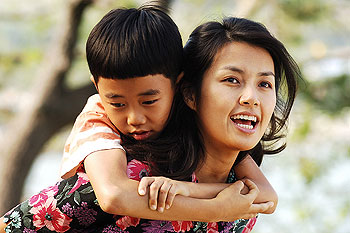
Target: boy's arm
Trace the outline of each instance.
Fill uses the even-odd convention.
[[[269,182],[255,162],[250,155],[248,155],[240,162],[234,168],[235,172],[238,179],[242,179],[247,178],[253,181],[257,186],[259,190],[259,193],[257,197],[254,202],[255,203],[262,203],[266,202],[271,201],[275,204],[274,205],[266,211],[263,213],[268,214],[270,214],[274,212],[276,208],[278,202],[278,198],[277,194]]]
[[[5,227],[8,225],[4,223],[4,217],[1,217],[0,220],[0,233],[5,233]]]
[[[218,197],[210,199],[197,199],[178,195],[174,200],[172,207],[163,213],[149,209],[148,204],[148,196],[139,196],[137,190],[139,182],[128,178],[126,173],[127,165],[126,157],[124,151],[119,149],[112,149],[95,152],[89,155],[84,162],[85,168],[95,192],[97,198],[101,207],[104,211],[112,214],[125,215],[142,218],[162,220],[178,220],[201,221],[211,222],[214,221],[230,221],[242,218],[249,218],[264,211],[269,208],[269,204],[265,203],[261,204],[252,204],[258,192],[257,188],[252,185],[250,191],[247,195],[241,195],[240,193],[243,186],[243,182],[238,182],[223,190]]]

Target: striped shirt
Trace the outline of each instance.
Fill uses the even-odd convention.
[[[102,105],[101,100],[98,94],[90,96],[84,108],[75,121],[73,128],[68,138],[64,147],[63,159],[61,163],[60,176],[65,179],[72,176],[82,168],[82,163],[87,156],[92,153],[100,150],[117,149],[123,149],[120,143],[120,137],[116,128],[109,119]]]

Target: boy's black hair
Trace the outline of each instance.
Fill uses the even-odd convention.
[[[100,77],[112,79],[123,79],[137,77],[141,77],[152,74],[162,74],[173,81],[175,83],[177,76],[182,72],[182,63],[183,55],[182,40],[177,26],[161,7],[148,4],[138,8],[124,9],[126,8],[112,10],[103,17],[93,29],[88,38],[86,45],[86,55],[90,71],[94,78],[96,85]]]

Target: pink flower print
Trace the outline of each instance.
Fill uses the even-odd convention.
[[[209,222],[207,226],[207,232],[210,233],[218,233],[218,224],[215,222]]]
[[[29,212],[33,214],[33,224],[36,228],[36,230],[38,230],[45,226],[50,230],[53,231],[60,232],[64,232],[70,229],[69,223],[73,220],[61,212],[57,207],[56,209],[57,200],[52,198],[48,198],[45,203],[42,203],[42,205],[38,205],[32,208]]]
[[[136,218],[128,216],[125,216],[120,218],[116,221],[116,225],[122,229],[123,230],[125,230],[127,227],[132,226],[137,226],[139,224],[140,220],[139,218]]]
[[[197,183],[198,183],[198,181],[196,176],[194,172],[193,171],[191,178],[192,182]]]
[[[149,176],[151,176],[149,167],[145,164],[137,160],[134,159],[130,161],[127,166],[127,176],[132,179],[135,180],[140,181],[142,177]]]
[[[242,233],[247,233],[251,232],[251,231],[253,228],[257,220],[257,218],[255,217],[250,219],[249,220],[246,226],[243,230]]]
[[[71,190],[68,194],[74,193],[80,186],[88,183],[89,181],[89,179],[86,173],[80,172],[78,174],[77,172],[78,178],[78,179],[75,184]]]
[[[57,194],[58,190],[58,186],[56,185],[52,186],[51,186],[41,191],[40,193],[33,196],[29,199],[29,205],[32,206],[42,205],[42,203],[46,202],[46,200],[50,197],[52,198]]]
[[[190,230],[193,226],[193,225],[192,221],[172,221],[172,223],[173,227],[176,232],[185,232]]]

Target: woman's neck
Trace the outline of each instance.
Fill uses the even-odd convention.
[[[205,158],[203,163],[200,167],[196,172],[196,176],[199,182],[204,183],[225,183],[227,179],[229,173],[237,157],[239,152],[234,152],[230,151],[229,153],[215,152],[207,152],[204,158]]]

